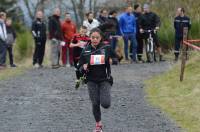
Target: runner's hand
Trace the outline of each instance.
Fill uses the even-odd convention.
[[[65,46],[66,43],[63,41],[61,41],[60,45],[63,46]]]
[[[159,27],[156,27],[155,30],[159,30]]]
[[[144,31],[141,27],[140,32],[140,33],[144,33]]]

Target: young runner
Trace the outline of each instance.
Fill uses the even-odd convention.
[[[78,34],[75,34],[69,47],[72,48],[73,48],[73,56],[74,66],[76,69],[76,75],[77,79],[80,79],[81,75],[82,76],[81,72],[77,69],[77,65],[80,58],[81,53],[83,49],[86,45],[90,39],[86,34],[87,32],[87,27],[83,26],[81,26],[80,31]]]
[[[111,49],[110,45],[104,44],[102,41],[101,43],[102,37],[101,29],[96,28],[92,30],[91,29],[90,35],[91,43],[86,46],[82,53],[80,58],[79,65],[82,66],[83,71],[86,73],[86,81],[90,98],[92,103],[93,114],[96,121],[96,126],[94,132],[102,132],[101,111],[100,105],[101,106],[107,109],[110,107],[111,103],[111,97],[110,92],[113,81],[112,80],[110,64],[111,53]]]

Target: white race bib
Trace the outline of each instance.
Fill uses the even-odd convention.
[[[105,64],[105,55],[91,55],[90,61],[90,65],[100,65]]]

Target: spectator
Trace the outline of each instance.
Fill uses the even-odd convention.
[[[108,30],[108,31],[110,35],[110,37],[109,37],[111,41],[110,44],[111,42],[111,46],[114,51],[115,51],[117,44],[119,32],[119,23],[117,17],[117,11],[113,10],[109,12],[108,21],[111,21],[109,22],[113,24],[112,25]]]
[[[70,66],[71,65],[72,67],[73,63],[73,49],[69,47],[71,41],[73,37],[76,32],[76,26],[72,20],[71,19],[71,15],[68,13],[66,13],[65,16],[65,20],[62,25],[62,30],[64,37],[65,44],[66,45],[62,46],[62,62],[65,67],[67,63],[67,66]],[[69,63],[66,62],[68,61]],[[69,64],[70,62],[70,65]]]
[[[118,56],[115,51],[118,38],[119,25],[118,21],[116,17],[117,16],[117,12],[116,11],[112,11],[110,12],[108,17],[104,16],[104,20],[99,26],[99,30],[100,28],[103,33],[103,38],[101,38],[105,41],[103,42],[106,42],[111,45],[111,50],[112,56],[115,58],[112,58],[112,64],[113,64],[117,65],[120,60],[121,60],[121,56]]]
[[[102,9],[100,12],[100,14],[98,18],[96,19],[98,20],[100,24],[102,24],[106,22],[108,17],[108,11],[106,9]]]
[[[98,21],[98,20],[95,19],[92,12],[90,12],[86,14],[86,17],[87,19],[83,21],[83,26],[86,26],[88,31],[87,34],[89,36],[91,30],[94,28],[98,27],[100,24]]]
[[[132,62],[137,62],[137,49],[136,32],[136,19],[134,15],[132,13],[133,11],[131,6],[129,6],[125,9],[127,10],[123,13],[122,14],[119,19],[120,30],[124,40],[124,48],[125,58],[127,62],[129,60],[128,55],[129,44],[128,43],[130,39],[131,47],[130,47],[132,50]]]
[[[137,49],[137,54],[138,62],[141,63],[143,62],[142,56],[143,54],[143,40],[142,35],[139,30],[139,20],[142,14],[142,8],[140,4],[135,4],[134,7],[134,11],[133,13],[136,19],[136,38],[138,46]],[[132,52],[133,51],[129,52],[132,53]]]
[[[178,8],[177,11],[177,16],[176,16],[174,21],[175,35],[175,48],[174,46],[175,52],[174,50],[175,57],[175,61],[178,61],[180,46],[183,39],[183,28],[186,27],[188,28],[188,31],[191,27],[191,23],[190,18],[185,15],[185,11],[184,8]]]
[[[7,36],[7,40],[6,41],[8,53],[9,53],[10,67],[16,67],[15,63],[14,65],[13,56],[13,44],[15,43],[16,37],[16,33],[13,27],[12,26],[12,20],[8,18],[7,20],[6,18],[6,24]]]
[[[142,34],[144,30],[159,30],[160,24],[161,24],[159,16],[153,12],[151,12],[150,7],[148,4],[144,4],[143,8],[144,10],[144,14],[139,18],[141,18],[139,23],[140,25],[140,31]],[[156,33],[152,33],[152,36],[155,43],[155,45],[157,49],[157,51],[159,55],[159,60],[161,61],[165,61],[162,58],[162,54],[161,47],[159,43],[157,34]],[[145,40],[147,40],[148,36],[148,34],[145,34],[143,35]],[[147,61],[150,62],[149,58]]]
[[[47,39],[46,34],[46,25],[44,21],[43,20],[43,12],[41,11],[37,11],[36,15],[36,19],[32,24],[32,32],[35,42],[35,50],[33,56],[33,66],[37,68],[39,67],[43,67],[43,64],[42,66],[45,51],[46,37]]]
[[[53,15],[50,17],[49,18],[48,29],[49,27],[49,37],[51,41],[51,54],[52,68],[55,69],[53,68],[58,68],[60,67],[59,63],[60,57],[60,47],[61,43],[62,45],[66,44],[62,41],[63,39],[63,34],[62,32],[60,18],[61,12],[59,8],[55,8],[54,11]]]
[[[3,68],[7,67],[6,66],[6,45],[7,33],[5,21],[6,19],[6,13],[4,12],[0,12],[0,69]]]

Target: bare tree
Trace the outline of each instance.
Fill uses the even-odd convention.
[[[24,0],[25,5],[28,11],[28,13],[31,19],[34,19],[34,16],[33,12],[32,12],[30,7],[29,2],[28,0]]]
[[[78,15],[76,2],[73,0],[71,0],[71,1],[73,8],[74,13],[76,22],[78,24],[80,24]]]
[[[97,7],[99,7],[98,0],[37,0],[33,1],[29,0],[21,0],[24,2],[26,9],[27,7],[29,17],[33,20],[35,16],[36,11],[39,10],[47,12],[44,14],[49,15],[53,8],[58,7],[60,8],[62,12],[64,11],[73,12],[75,19],[76,22],[79,27],[82,23],[83,22],[86,11],[90,11],[94,12],[95,16],[98,9]]]
[[[84,19],[85,9],[84,10],[86,0],[71,0],[71,1],[73,8],[74,13],[76,21],[77,24],[80,25],[82,24],[80,23],[82,23]]]
[[[89,0],[89,10],[92,11],[92,4],[93,0]]]
[[[45,6],[44,8],[45,2],[48,0],[38,0],[34,3],[29,0],[24,0],[25,5],[28,11],[29,15],[32,20],[35,18],[35,15],[38,10],[40,10],[44,12]]]

